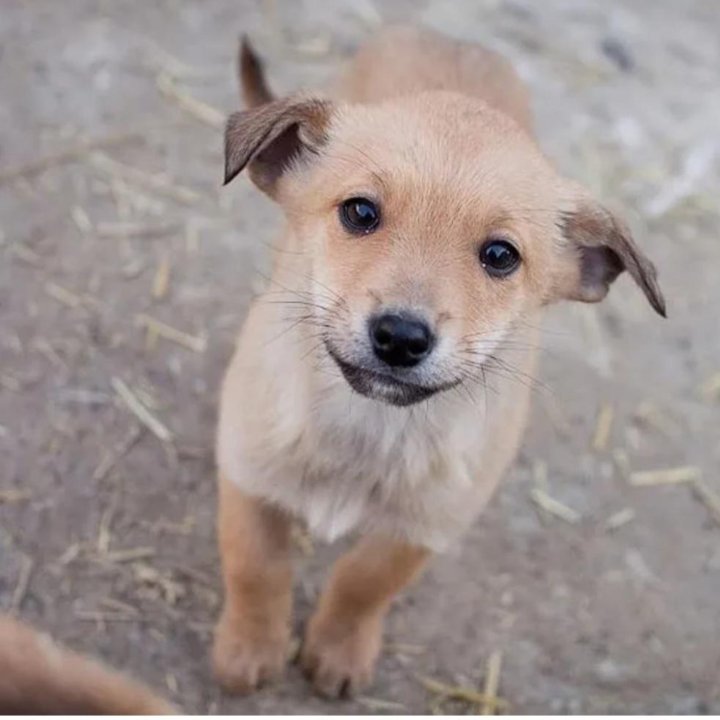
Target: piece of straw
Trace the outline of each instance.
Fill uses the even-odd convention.
[[[207,343],[205,338],[191,335],[175,328],[146,314],[139,314],[136,319],[138,323],[157,336],[173,342],[197,353],[201,353],[205,352]]]
[[[693,484],[693,489],[699,500],[704,504],[715,521],[720,524],[720,496],[700,479],[696,479]]]
[[[44,285],[44,290],[47,295],[67,306],[74,309],[82,305],[83,300],[80,296],[53,282],[49,282]]]
[[[157,86],[163,96],[176,104],[189,115],[216,130],[224,130],[226,115],[217,109],[179,89],[170,75],[166,72],[161,72],[157,77]]]
[[[678,467],[644,471],[632,472],[629,477],[629,482],[632,486],[643,487],[678,484],[694,482],[701,477],[701,472],[699,468],[695,466],[683,466]]]
[[[153,299],[160,300],[166,297],[169,289],[170,273],[170,260],[167,254],[164,253],[159,263],[153,280],[152,291]]]
[[[4,490],[0,489],[0,505],[26,501],[30,499],[32,495],[29,491],[12,489]]]
[[[109,563],[122,563],[131,562],[152,557],[156,554],[156,550],[151,547],[141,547],[105,553],[102,557],[102,561]]]
[[[446,698],[451,699],[463,700],[476,706],[482,707],[486,703],[491,705],[495,710],[502,710],[508,706],[507,700],[497,697],[489,697],[484,693],[468,688],[461,686],[454,686],[440,682],[431,678],[419,676],[418,680],[428,691]]]
[[[117,394],[127,407],[143,425],[144,425],[159,439],[164,442],[171,442],[173,438],[172,432],[157,418],[150,412],[130,389],[124,381],[117,377],[111,379],[111,385]]]
[[[35,564],[33,559],[29,557],[25,557],[20,571],[18,581],[14,590],[10,605],[10,609],[11,613],[15,613],[20,610],[26,596]]]
[[[0,184],[19,178],[29,178],[50,168],[79,159],[84,155],[92,151],[142,139],[138,133],[125,133],[102,138],[92,139],[78,144],[46,157],[0,171]]]
[[[172,179],[164,175],[151,174],[137,168],[120,163],[99,152],[95,152],[90,155],[90,162],[95,169],[112,178],[119,178],[129,183],[164,196],[186,205],[194,205],[204,199],[201,194],[189,188],[184,187],[178,184]]]
[[[631,508],[624,508],[609,516],[605,523],[606,530],[613,531],[618,529],[635,519],[636,515],[635,511]]]
[[[542,489],[536,487],[531,489],[531,497],[536,504],[542,509],[548,513],[571,524],[576,524],[580,522],[582,518],[580,513],[554,498]]]
[[[104,455],[92,474],[92,479],[97,482],[104,480],[120,459],[131,450],[141,437],[143,432],[139,426],[133,425],[128,433],[121,443],[111,452]]]
[[[502,662],[502,652],[498,650],[493,652],[488,660],[484,688],[485,701],[481,705],[481,715],[494,715],[497,709],[497,700]]]
[[[604,402],[598,414],[595,430],[592,441],[592,449],[596,452],[602,452],[607,448],[614,415],[613,406]]]

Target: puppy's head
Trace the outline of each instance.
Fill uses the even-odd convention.
[[[301,97],[283,99],[231,116],[226,133],[226,182],[247,166],[256,185],[280,203],[308,261],[309,287],[301,277],[302,289],[312,293],[312,319],[321,330],[324,347],[355,391],[397,405],[408,405],[483,374],[483,368],[527,315],[540,306],[565,298],[594,303],[602,299],[617,276],[627,269],[658,314],[666,311],[653,266],[635,244],[626,227],[576,185],[558,176],[526,133],[511,120],[471,97],[437,92],[399,98],[373,106],[334,105],[328,101]]]

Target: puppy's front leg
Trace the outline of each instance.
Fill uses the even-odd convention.
[[[290,634],[290,619],[292,599],[292,573],[290,553],[290,519],[286,514],[258,499],[247,496],[221,476],[219,486],[219,541],[225,589],[225,600],[222,615],[216,627],[213,658],[216,677],[227,691],[241,693],[248,692],[281,673],[287,659]]]
[[[393,598],[418,575],[429,555],[429,550],[388,538],[375,536],[362,539],[349,553],[338,560],[306,632],[301,658],[303,669],[321,694],[331,697],[353,694],[371,682],[375,663],[381,647],[383,619]]]

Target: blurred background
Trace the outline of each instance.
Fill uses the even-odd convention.
[[[149,682],[191,712],[475,712],[473,702],[454,700],[451,688],[482,689],[490,657],[501,658],[499,693],[517,713],[720,713],[720,290],[716,276],[720,267],[720,4],[695,0],[545,0],[396,0],[280,1],[2,0],[0,24],[0,607],[17,613],[79,650],[91,652]],[[510,57],[532,89],[540,144],[560,167],[624,213],[659,270],[671,319],[655,318],[639,292],[624,275],[601,306],[561,306],[549,313],[541,375],[525,450],[495,500],[462,545],[440,558],[392,614],[376,683],[364,697],[337,707],[314,698],[294,668],[284,683],[239,701],[223,698],[210,677],[207,656],[220,590],[214,535],[215,494],[212,447],[219,382],[249,300],[259,288],[280,217],[245,178],[222,190],[221,136],[224,116],[238,107],[234,63],[238,34],[247,31],[266,60],[271,82],[279,92],[323,83],[363,39],[390,21],[417,22],[491,47]],[[300,628],[336,548],[315,547],[299,532],[297,622]]]

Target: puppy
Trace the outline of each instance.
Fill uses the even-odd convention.
[[[50,638],[7,616],[0,615],[0,714],[121,715],[153,715],[178,713],[170,704],[153,694],[151,690],[105,667],[97,662],[58,647]]]
[[[573,182],[559,176],[532,138],[528,93],[510,66],[491,52],[420,29],[388,29],[362,47],[338,81],[323,95],[302,94],[274,101],[249,45],[241,52],[241,76],[248,109],[230,116],[225,137],[226,184],[246,168],[255,185],[280,205],[286,220],[267,290],[252,304],[223,385],[217,445],[219,473],[219,536],[226,600],[215,635],[214,664],[217,677],[229,691],[247,691],[280,672],[287,658],[291,604],[290,523],[301,518],[315,535],[330,541],[352,532],[363,537],[336,565],[306,630],[300,662],[319,692],[331,697],[356,691],[370,682],[381,644],[383,618],[394,596],[418,575],[432,553],[444,550],[480,514],[519,447],[528,410],[529,383],[517,381],[533,374],[538,318],[544,307],[561,299],[600,302],[617,276],[626,269],[658,313],[666,313],[655,270],[621,222]]]

